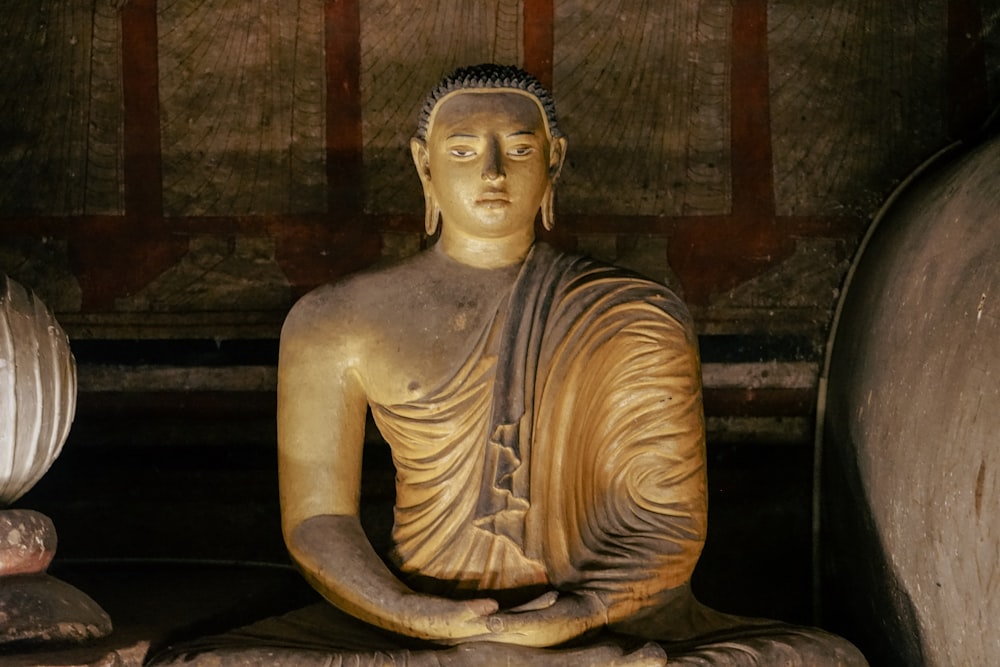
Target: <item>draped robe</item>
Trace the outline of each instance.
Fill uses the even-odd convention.
[[[393,557],[400,568],[443,594],[463,590],[493,591],[541,586],[595,590],[615,609],[626,599],[648,598],[688,581],[701,550],[706,525],[706,491],[700,377],[696,345],[685,306],[668,288],[626,271],[536,244],[524,263],[512,289],[478,339],[473,352],[453,377],[420,399],[399,405],[371,405],[374,419],[392,449],[397,478]]]
[[[868,663],[848,641],[818,629],[722,615],[697,604],[687,586],[704,541],[707,514],[704,429],[697,345],[686,308],[670,290],[631,272],[535,244],[514,283],[455,375],[419,399],[402,404],[370,406],[378,427],[390,445],[397,472],[392,561],[412,586],[442,594],[475,595],[546,589],[596,592],[607,605],[609,623],[626,621],[671,599],[658,617],[668,637],[674,611],[693,609],[711,623],[678,641],[661,641],[672,665],[743,667],[775,665],[862,667]],[[155,665],[322,667],[412,664],[422,654],[444,649],[372,627],[324,603],[222,634],[169,648],[152,660]],[[635,648],[635,640],[606,632],[599,640]]]

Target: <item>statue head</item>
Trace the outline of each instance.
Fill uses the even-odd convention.
[[[447,169],[431,170],[432,155],[447,155],[448,163],[458,159],[496,162],[488,167],[483,167],[482,179],[505,178],[504,165],[508,163],[519,175],[512,174],[511,185],[520,203],[534,201],[534,207],[528,212],[522,206],[512,210],[522,222],[527,214],[532,225],[536,212],[541,208],[544,227],[551,230],[553,222],[553,189],[565,158],[566,140],[558,125],[552,96],[535,77],[516,67],[485,64],[461,68],[448,75],[431,91],[420,113],[416,135],[411,141],[411,151],[424,188],[426,211],[425,226],[428,234],[435,233],[442,210],[443,190],[453,195],[458,183],[441,181],[450,178]],[[449,146],[444,153],[442,143],[455,135],[475,135],[479,145]],[[522,168],[527,161],[536,164],[540,161],[544,169],[527,172]],[[461,129],[463,116],[476,125],[474,132]],[[495,135],[503,146],[486,146],[487,135]],[[497,156],[486,156],[486,150],[497,152]],[[432,178],[432,171],[437,171],[438,179]],[[492,168],[496,173],[485,173]]]
[[[490,64],[481,64],[473,66],[459,68],[442,79],[425,100],[418,119],[416,138],[426,141],[428,128],[432,114],[440,101],[451,93],[474,90],[507,90],[520,91],[531,96],[536,100],[545,119],[549,136],[553,138],[560,138],[565,136],[559,128],[552,95],[535,77],[523,70],[513,66]]]

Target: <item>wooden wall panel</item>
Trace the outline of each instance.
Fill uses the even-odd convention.
[[[123,210],[123,179],[121,41],[118,13],[112,3],[95,0],[88,2],[0,2],[4,19],[0,24],[0,192],[0,212],[46,215],[120,214]]]
[[[616,215],[647,216],[727,213],[730,207],[729,66],[731,55],[731,3],[727,0],[703,0],[699,2],[634,3],[621,1],[556,0],[555,11],[554,90],[560,115],[570,140],[567,167],[559,190],[560,208],[573,213],[598,211]]]
[[[776,202],[778,215],[831,215],[874,210],[903,175],[895,165],[916,165],[948,142],[940,95],[946,71],[947,5],[945,0],[912,1],[908,0],[775,0],[771,3],[769,41]]]
[[[79,0],[0,1],[0,269],[39,291],[73,337],[119,352],[121,339],[170,339],[162,364],[203,364],[200,352],[185,358],[185,343],[263,339],[273,345],[287,308],[307,289],[373,263],[404,256],[423,248],[421,196],[406,147],[425,93],[452,67],[488,60],[521,64],[552,88],[570,142],[569,162],[557,195],[557,228],[543,238],[642,271],[679,289],[691,305],[701,338],[710,426],[715,436],[777,426],[791,439],[806,439],[820,352],[841,279],[860,236],[889,189],[945,143],[974,135],[1000,99],[1000,0],[643,0],[296,0]],[[157,388],[139,369],[136,387]],[[255,359],[273,372],[273,357]],[[777,363],[792,375],[771,372]]]
[[[53,312],[62,313],[80,311],[82,296],[80,285],[72,270],[66,239],[38,238],[23,236],[5,239],[0,244],[0,271],[16,277],[24,285],[29,285],[38,296]]]
[[[748,312],[781,309],[788,320],[792,312],[803,330],[824,331],[826,323],[838,296],[840,284],[849,264],[851,244],[842,239],[820,238],[796,239],[794,250],[786,260],[729,290],[719,297],[716,303],[717,312],[741,308]]]
[[[322,0],[285,3],[256,0],[162,0],[158,3],[160,95],[164,205],[166,216],[282,214],[326,211],[324,14]]]
[[[115,309],[122,312],[212,312],[220,310],[219,304],[224,302],[229,310],[246,311],[282,311],[292,299],[289,283],[277,262],[275,243],[270,238],[241,236],[229,239],[205,235],[192,238],[187,252],[178,262],[135,293],[115,299]]]
[[[125,3],[0,0],[5,11],[0,67],[0,268],[58,300],[84,323],[138,322],[137,312],[157,313],[145,335],[172,337],[171,316],[183,327],[215,310],[239,336],[239,317],[258,324],[265,308],[274,330],[296,294],[357,268],[421,248],[422,201],[406,148],[426,89],[453,66],[486,60],[520,63],[552,86],[570,139],[569,164],[557,196],[557,230],[545,238],[640,270],[682,288],[703,331],[742,334],[804,332],[820,340],[847,257],[886,192],[932,151],[980,126],[1000,97],[1000,0],[846,0],[675,0],[637,3],[620,0],[490,0],[474,3],[412,0],[304,0],[292,4],[250,0],[130,0]]]
[[[408,143],[415,131],[419,111],[428,92],[445,75],[457,67],[484,62],[523,65],[523,8],[521,0],[489,0],[472,3],[423,3],[418,12],[412,4],[388,0],[361,2],[361,90],[363,114],[365,211],[378,214],[420,213],[423,206],[421,188],[411,161]]]

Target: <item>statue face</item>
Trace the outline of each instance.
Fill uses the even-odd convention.
[[[469,91],[452,95],[439,103],[433,114],[426,145],[414,147],[414,155],[425,188],[430,188],[440,207],[445,228],[451,233],[461,233],[479,238],[499,238],[532,227],[543,197],[561,163],[561,143],[554,150],[539,106],[533,98],[516,92],[496,91]]]

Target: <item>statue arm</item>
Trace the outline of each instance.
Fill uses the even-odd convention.
[[[607,623],[605,604],[595,594],[549,594],[538,607],[528,610],[497,613],[497,602],[488,599],[456,600],[414,592],[399,581],[374,552],[356,516],[321,515],[308,518],[292,530],[289,547],[308,580],[331,603],[361,620],[394,632],[448,644],[484,641],[534,647],[546,647],[560,644]]]
[[[498,608],[493,600],[458,601],[416,593],[397,579],[375,552],[361,526],[359,517],[360,489],[367,397],[361,380],[354,368],[359,354],[350,337],[337,330],[336,323],[344,319],[323,313],[309,296],[292,310],[282,332],[278,379],[278,432],[279,482],[283,534],[290,553],[308,581],[331,603],[357,618],[387,630],[426,639],[453,642],[490,633],[485,618]]]
[[[397,633],[444,643],[457,643],[488,634],[487,617],[498,609],[495,601],[485,599],[461,601],[418,593],[408,588],[387,568],[371,546],[357,516],[339,515],[319,515],[308,518],[294,528],[288,541],[290,551],[309,582],[330,602],[344,611],[366,622]]]

